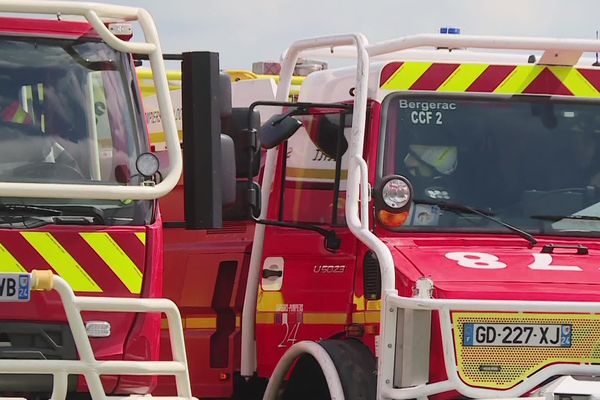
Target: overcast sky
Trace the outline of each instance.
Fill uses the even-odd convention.
[[[102,2],[146,8],[155,17],[164,52],[176,52],[196,50],[210,50],[220,52],[221,67],[227,69],[250,69],[253,61],[277,60],[284,49],[295,39],[338,33],[359,32],[365,33],[371,43],[396,37],[420,33],[436,33],[442,25],[460,27],[463,34],[478,35],[503,35],[593,38],[600,27],[600,0],[338,0],[334,1],[320,0],[97,0]]]

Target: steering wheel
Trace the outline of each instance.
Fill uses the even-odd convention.
[[[86,179],[80,171],[76,168],[66,164],[49,162],[35,162],[21,166],[20,166],[12,170],[12,175],[16,177],[35,178],[50,182],[54,180],[69,180],[81,181]]]

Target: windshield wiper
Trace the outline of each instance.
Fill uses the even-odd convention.
[[[0,203],[0,213],[26,213],[29,217],[29,215],[42,216],[55,216],[63,214],[59,209],[52,208],[41,206],[32,205],[24,204],[10,204]]]
[[[47,224],[53,222],[61,224],[74,224],[78,223],[88,225],[92,224],[105,225],[105,220],[104,213],[102,209],[93,206],[71,205],[54,205],[50,207],[36,205],[20,204],[4,204],[0,203],[0,215],[4,216],[19,217],[28,217],[32,216],[39,217],[52,217],[52,219],[45,220]]]
[[[79,216],[79,220],[88,219],[86,224],[94,223],[100,225],[104,225],[105,223],[104,211],[101,209],[93,206],[73,205],[59,205],[54,207],[60,211],[60,217],[62,223],[64,224],[68,223],[70,217],[73,222],[75,222]]]
[[[84,216],[63,216],[59,215],[47,216],[24,216],[22,215],[18,216],[0,215],[0,226],[4,226],[8,225],[12,228],[23,228],[30,229],[52,224],[57,225],[98,225],[97,221],[92,217]]]
[[[58,225],[96,225],[100,224],[101,225],[95,217],[85,216],[53,216],[48,223],[52,223]]]
[[[581,220],[600,221],[600,216],[584,215],[531,215],[530,218],[535,219],[550,221],[558,221],[564,219]]]
[[[511,231],[516,233],[528,241],[534,247],[538,242],[531,234],[521,229],[494,217],[492,213],[462,204],[446,202],[437,200],[423,199],[413,199],[414,203],[419,204],[435,205],[443,210],[460,213],[466,213],[478,215],[505,227]]]

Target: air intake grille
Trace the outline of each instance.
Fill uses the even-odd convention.
[[[367,252],[364,258],[363,274],[364,282],[364,287],[365,299],[370,300],[379,300],[381,297],[381,280],[380,269],[378,260],[376,256],[373,252]]]
[[[52,324],[0,321],[0,360],[10,359],[31,360],[77,360],[77,354],[73,337],[67,324]],[[0,397],[8,395],[30,393],[51,392],[53,385],[51,375],[33,374],[20,375],[16,374],[0,375]],[[70,375],[68,379],[68,392],[76,390],[78,375]]]

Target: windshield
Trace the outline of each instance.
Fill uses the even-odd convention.
[[[452,203],[479,209],[505,222],[532,233],[568,235],[600,234],[600,222],[593,217],[600,217],[600,103],[547,97],[437,96],[419,96],[394,94],[385,101],[382,147],[383,156],[380,167],[381,175],[400,174],[408,178],[413,186],[415,199],[408,221],[401,229],[423,230],[442,229],[452,231],[498,231],[504,228],[478,215],[447,210],[434,203]]]
[[[11,36],[0,36],[0,170],[0,181],[46,183],[64,183],[116,185],[140,185],[140,179],[134,176],[136,157],[148,147],[145,128],[140,117],[141,113],[128,56],[95,39],[83,39],[23,38]],[[37,204],[88,204],[107,209],[125,220],[133,218],[135,202],[127,201],[52,200],[0,198],[0,203]]]

